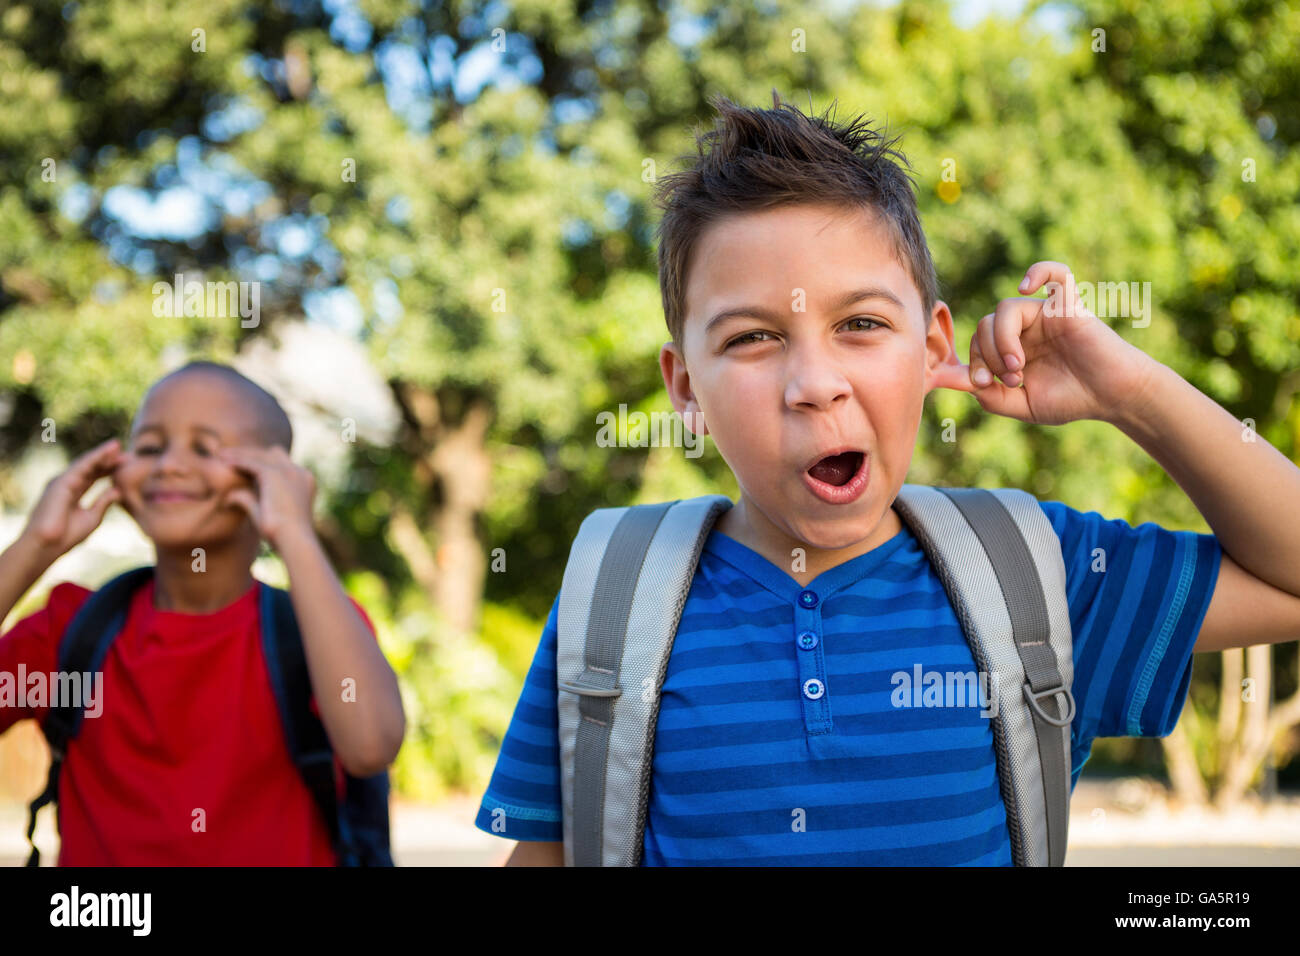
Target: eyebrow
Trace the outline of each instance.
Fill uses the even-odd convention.
[[[148,431],[154,431],[165,432],[161,425],[155,424],[150,424],[139,427],[136,431],[137,437]],[[220,433],[214,429],[207,426],[200,425],[191,427],[191,431],[198,432],[205,432],[219,439],[221,438]]]
[[[868,286],[845,294],[839,301],[833,304],[832,311],[837,311],[859,302],[869,299],[883,299],[904,310],[905,306],[901,299],[888,289],[880,286]],[[762,306],[749,305],[736,307],[719,311],[708,322],[704,330],[706,335],[720,322],[736,317],[754,317],[776,322],[782,317],[777,312]]]

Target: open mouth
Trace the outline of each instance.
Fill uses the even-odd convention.
[[[847,484],[857,472],[861,466],[864,456],[861,452],[851,451],[823,458],[809,469],[808,473],[818,480],[837,487]]]
[[[848,450],[823,457],[805,471],[804,480],[810,491],[821,500],[834,504],[845,504],[856,500],[865,490],[870,481],[869,457],[862,451]]]

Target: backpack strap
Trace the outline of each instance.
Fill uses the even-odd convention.
[[[342,866],[388,867],[394,866],[390,845],[389,807],[390,783],[386,770],[369,777],[356,777],[345,773],[345,796],[340,809],[340,830],[349,837],[353,850],[350,855],[346,855],[339,861]]]
[[[276,700],[290,755],[325,820],[336,855],[340,861],[349,862],[353,853],[351,834],[343,832],[334,772],[333,752],[322,722],[310,709],[311,685],[301,638],[289,592],[261,583],[260,588],[259,611],[264,654],[273,693]]]
[[[732,505],[728,497],[713,495],[668,503],[596,510],[584,520],[572,547],[563,580],[557,622],[557,676],[565,861],[568,866],[638,865],[641,858],[660,693],[679,621],[704,542],[719,515]]]
[[[153,574],[153,567],[140,567],[122,573],[91,594],[82,604],[66,628],[60,640],[58,658],[60,674],[93,674],[101,671],[109,646],[124,627],[132,596]],[[53,699],[41,728],[51,750],[51,762],[44,791],[29,805],[29,819],[26,834],[31,850],[26,866],[39,867],[40,854],[33,840],[38,811],[50,802],[57,804],[60,773],[68,742],[78,735],[84,715],[82,703],[63,702],[57,707]]]
[[[999,778],[1016,865],[1063,865],[1066,850],[1071,768],[1070,727],[1076,711],[1072,694],[1073,656],[1063,562],[1058,538],[1034,497],[1018,489],[935,488],[904,484],[894,505],[920,543],[945,588],[980,670],[990,676],[998,710],[992,718]]]

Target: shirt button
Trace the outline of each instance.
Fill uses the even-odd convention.
[[[799,635],[797,640],[800,648],[806,650],[810,650],[815,648],[818,642],[818,638],[816,634],[812,632],[804,632]]]
[[[803,686],[803,692],[806,697],[811,700],[816,700],[823,696],[824,692],[824,685],[818,679],[808,679]]]
[[[798,602],[802,607],[810,609],[814,608],[818,605],[819,601],[818,595],[813,591],[805,589],[801,591],[798,597]]]

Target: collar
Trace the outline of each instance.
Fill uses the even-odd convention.
[[[812,590],[822,599],[852,586],[878,569],[913,537],[905,525],[892,537],[871,550],[824,571],[805,586],[796,581],[790,574],[747,546],[714,528],[705,542],[703,550],[727,563],[771,592],[784,602],[794,602],[802,590]]]

